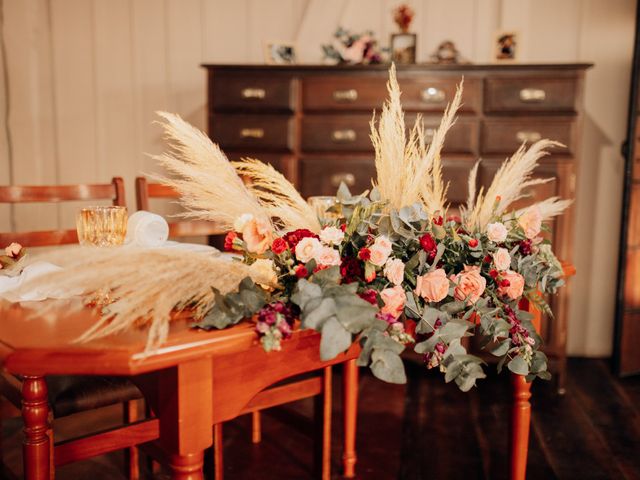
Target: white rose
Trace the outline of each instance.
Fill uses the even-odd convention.
[[[344,232],[340,229],[336,227],[330,226],[325,228],[319,233],[320,240],[324,243],[328,245],[339,245],[343,241],[344,237]]]
[[[507,237],[507,229],[504,224],[499,222],[495,222],[497,223],[492,223],[488,224],[487,229],[487,235],[490,240],[497,243],[504,242]]]
[[[319,240],[315,238],[311,237],[307,237],[300,240],[295,249],[295,254],[297,259],[301,262],[305,263],[318,256],[319,252],[323,248]]]
[[[503,248],[498,248],[493,255],[494,264],[499,271],[504,271],[509,269],[511,262],[511,258],[509,253],[507,249]]]
[[[405,264],[399,259],[388,259],[386,263],[385,262],[384,274],[389,281],[395,285],[401,285],[404,278]]]
[[[275,271],[275,265],[273,261],[269,259],[257,259],[252,265],[251,263],[250,269],[255,277],[256,277],[256,281],[262,285],[267,285],[272,286],[277,284],[277,275]]]
[[[315,257],[316,262],[320,265],[325,266],[329,266],[340,265],[341,259],[338,251],[330,247],[321,247]]]
[[[249,221],[253,220],[253,215],[249,213],[245,213],[239,217],[234,221],[234,231],[241,233]]]

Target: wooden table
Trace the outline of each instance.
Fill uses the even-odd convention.
[[[319,358],[319,334],[308,330],[295,332],[292,338],[284,342],[282,352],[265,353],[258,342],[252,326],[246,323],[224,330],[208,332],[191,329],[187,318],[173,321],[168,342],[150,356],[143,353],[146,334],[142,331],[132,331],[83,344],[72,344],[74,340],[96,320],[96,314],[87,310],[69,314],[69,303],[58,300],[48,318],[36,314],[28,305],[0,303],[0,358],[8,372],[23,375],[23,414],[25,433],[23,449],[26,479],[50,479],[49,451],[50,447],[46,375],[128,375],[140,388],[158,419],[145,427],[157,438],[156,445],[168,461],[174,479],[202,479],[204,451],[213,444],[213,426],[236,417],[243,412],[259,392],[281,380],[295,375],[323,369],[334,364],[345,363],[344,415],[345,431],[344,463],[346,476],[352,476],[355,462],[355,431],[357,396],[357,368],[354,361],[360,351],[357,344],[330,362],[321,362]],[[325,452],[323,460],[328,460],[329,452]]]

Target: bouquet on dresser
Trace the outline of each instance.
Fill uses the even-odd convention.
[[[519,307],[523,298],[543,311],[549,311],[542,294],[554,293],[563,283],[561,266],[545,237],[545,221],[565,210],[571,202],[552,197],[521,210],[509,209],[531,185],[551,181],[531,178],[540,158],[557,143],[543,139],[528,147],[523,145],[501,165],[488,189],[475,190],[478,162],[470,173],[467,204],[455,211],[448,209],[447,188],[442,179],[441,150],[462,98],[461,84],[430,143],[426,143],[420,118],[407,134],[394,67],[390,67],[389,96],[379,116],[370,121],[377,176],[369,191],[352,193],[342,184],[334,206],[319,216],[286,179],[271,166],[251,158],[232,163],[208,137],[173,114],[160,113],[171,150],[156,159],[173,176],[160,180],[180,191],[186,217],[213,221],[229,229],[224,248],[236,254],[234,260],[171,252],[91,253],[93,260],[77,262],[74,283],[83,282],[86,288],[113,288],[115,300],[85,340],[145,323],[150,325],[149,350],[165,341],[172,311],[188,309],[196,313],[198,329],[220,329],[245,321],[253,322],[262,346],[268,351],[278,351],[297,327],[321,332],[320,357],[327,361],[359,341],[361,348],[358,364],[370,367],[375,377],[398,384],[407,381],[400,355],[408,347],[423,356],[426,367],[440,369],[447,382],[453,381],[465,392],[484,376],[481,359],[466,352],[464,338],[476,335],[490,353],[500,358],[498,369],[504,367],[529,379],[549,377],[546,357],[539,349],[541,341],[531,322],[532,315]],[[88,274],[94,267],[102,271],[100,281]],[[135,266],[145,275],[122,275]],[[56,280],[71,282],[69,274]]]

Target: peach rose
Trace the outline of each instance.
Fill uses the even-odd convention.
[[[328,245],[339,245],[344,238],[344,232],[340,229],[336,227],[331,226],[323,228],[319,234],[320,240],[324,243]]]
[[[395,285],[401,285],[404,278],[405,264],[399,259],[388,259],[385,265],[384,270],[384,274],[389,281]]]
[[[538,206],[530,208],[518,219],[518,223],[524,231],[525,235],[528,239],[532,239],[536,237],[541,231],[542,219],[542,215],[540,210]]]
[[[341,259],[338,251],[330,247],[321,247],[316,253],[315,259],[318,264],[322,266],[329,266],[340,265]]]
[[[384,265],[388,258],[391,253],[392,245],[388,238],[385,236],[381,236],[375,239],[373,244],[370,248],[370,257],[369,261],[374,265],[380,267]]]
[[[486,286],[486,279],[480,275],[480,267],[465,265],[464,270],[453,277],[453,282],[455,283],[454,294],[455,299],[461,301],[466,300],[468,306],[469,305],[476,303],[484,291]]]
[[[273,239],[273,234],[271,226],[266,220],[252,218],[243,226],[242,235],[248,251],[252,253],[261,254],[267,250],[271,244]]]
[[[381,309],[382,313],[391,315],[395,318],[399,317],[403,310],[406,302],[406,294],[401,286],[397,286],[385,289],[380,292],[380,296],[385,305]]]
[[[302,262],[305,263],[318,256],[320,251],[323,247],[318,239],[311,237],[306,237],[299,241],[295,248],[295,254],[297,259]]]
[[[524,288],[525,281],[522,275],[516,272],[508,270],[501,274],[501,279],[509,281],[508,286],[501,286],[497,289],[499,294],[504,295],[513,300],[517,300],[522,296]]]
[[[508,270],[510,266],[511,262],[511,258],[509,253],[507,249],[503,248],[498,248],[493,255],[494,264],[496,268],[500,271]]]
[[[416,276],[416,286],[415,293],[424,299],[429,302],[437,302],[443,300],[448,294],[450,283],[446,276],[444,269],[438,269],[421,276]]]
[[[14,242],[5,248],[5,252],[6,256],[13,258],[17,257],[19,255],[23,247],[18,243]]]
[[[494,223],[487,224],[487,236],[489,240],[498,243],[504,242],[507,237],[507,230],[504,224],[499,222]]]

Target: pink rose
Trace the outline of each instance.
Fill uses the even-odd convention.
[[[338,251],[330,247],[322,247],[316,254],[315,259],[318,264],[322,266],[332,266],[341,264],[341,259]]]
[[[14,242],[5,248],[5,252],[6,256],[13,258],[15,258],[19,255],[23,247],[18,243]]]
[[[302,262],[306,263],[317,256],[318,256],[322,248],[322,246],[319,240],[315,238],[311,237],[306,237],[299,241],[295,248],[295,254],[297,259]]]
[[[405,264],[399,259],[388,259],[386,263],[385,262],[384,274],[389,281],[395,285],[401,285],[404,278]]]
[[[506,296],[513,300],[517,300],[522,296],[524,288],[525,281],[522,275],[516,272],[508,270],[501,274],[502,281],[506,284],[503,286],[501,285],[498,289],[498,293]],[[505,280],[508,282],[504,282]]]
[[[530,239],[534,238],[539,234],[541,230],[542,220],[542,215],[540,210],[538,206],[530,208],[518,219],[518,223],[524,231],[526,237]]]
[[[444,269],[437,269],[422,276],[417,276],[415,293],[424,299],[429,302],[437,302],[443,300],[448,294],[450,283],[446,276]]]
[[[369,261],[374,265],[380,267],[384,265],[388,258],[391,253],[392,248],[392,244],[386,236],[382,236],[375,239],[373,244],[370,248],[370,257]]]
[[[498,222],[495,223],[491,223],[487,225],[487,236],[489,240],[496,243],[500,243],[505,241],[507,237],[507,230],[504,224]]]
[[[344,232],[340,229],[336,227],[330,226],[321,230],[319,236],[321,241],[327,245],[339,245],[343,241],[344,237]]]
[[[267,251],[272,242],[273,236],[271,225],[266,220],[252,218],[243,225],[242,235],[248,251],[252,253],[261,254]]]
[[[455,283],[454,296],[457,300],[462,301],[466,300],[468,306],[469,305],[476,303],[484,291],[486,286],[486,279],[480,275],[480,267],[474,266],[469,266],[465,265],[464,270],[453,277],[453,282]]]
[[[399,317],[403,310],[406,302],[406,294],[401,286],[397,286],[385,289],[380,292],[380,296],[384,304],[381,310],[382,313],[391,315],[395,318]]]
[[[511,258],[509,253],[507,249],[503,248],[498,248],[493,255],[494,265],[499,271],[508,270],[510,266],[511,262]]]

